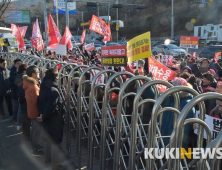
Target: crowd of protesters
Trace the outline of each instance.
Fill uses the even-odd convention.
[[[14,60],[14,64],[10,71],[7,67],[7,63],[5,59],[0,58],[0,107],[1,119],[4,120],[5,118],[5,114],[3,104],[4,99],[5,99],[9,114],[10,118],[15,120],[17,123],[17,129],[22,130],[24,139],[31,142],[31,151],[33,156],[41,156],[45,155],[45,163],[52,163],[52,170],[59,170],[66,169],[68,168],[60,164],[60,163],[63,158],[63,153],[61,149],[61,144],[63,135],[63,131],[64,121],[62,113],[60,113],[59,104],[61,99],[58,90],[58,70],[56,67],[55,69],[51,68],[46,71],[45,76],[41,84],[39,84],[39,69],[34,65],[29,67],[27,64],[23,64],[21,60],[19,59]],[[44,148],[44,143],[46,144]]]
[[[32,151],[33,156],[46,154],[45,162],[52,162],[54,169],[66,169],[59,162],[60,158],[58,152],[62,152],[59,147],[62,141],[64,121],[62,115],[59,111],[60,95],[58,89],[58,71],[60,67],[47,70],[41,84],[39,82],[39,70],[35,65],[29,66],[21,61],[20,59],[16,59],[11,69],[8,69],[6,60],[0,58],[0,107],[1,119],[5,120],[5,114],[3,106],[3,100],[5,99],[10,117],[16,121],[18,129],[22,128],[24,138],[31,141]],[[216,64],[213,60],[189,56],[181,56],[180,54],[172,59],[172,65],[168,66],[177,75],[175,79],[169,82],[175,86],[186,86],[195,90],[199,93],[215,92],[222,93],[222,68],[219,60]],[[49,51],[44,56],[44,58],[70,63],[75,63],[78,65],[95,65],[99,67],[105,68],[101,62],[100,51],[93,51],[89,52],[77,49],[71,51],[65,56],[59,56],[54,53]],[[222,102],[213,99],[205,101],[206,113],[207,114],[216,118],[222,119]],[[152,78],[152,74],[148,69],[147,59],[142,59],[137,62],[138,66],[133,67],[127,66],[124,69],[136,75],[142,75]],[[170,136],[173,130],[174,114],[169,111],[163,115],[161,130],[162,136]],[[186,125],[184,132],[183,147],[196,147],[194,129],[199,126]],[[193,99],[192,95],[186,92],[179,92],[180,102],[180,112],[185,105]],[[144,116],[142,121],[148,123],[151,117],[151,111],[154,104],[146,104],[142,111]],[[133,109],[133,97],[127,97],[128,104],[125,112],[131,116]],[[173,96],[169,96],[162,105],[162,107],[174,107],[174,100]],[[151,88],[145,91],[143,98],[150,98],[154,99],[154,90]],[[194,107],[188,114],[187,118],[193,118],[199,107]],[[131,83],[127,89],[127,92],[136,92],[135,84]],[[118,92],[112,94],[112,102],[115,103],[118,97]],[[43,151],[42,138],[46,143],[45,153],[41,152]],[[113,69],[118,72],[121,71],[121,67],[114,67]],[[169,138],[164,138],[164,142],[167,146],[169,142]],[[160,60],[162,55],[155,55],[155,59]],[[36,53],[31,52],[32,54],[43,57]],[[118,80],[114,86],[119,86]],[[127,77],[122,76],[126,81]],[[129,122],[131,121],[129,117]]]

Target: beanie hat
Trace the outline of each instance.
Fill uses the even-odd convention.
[[[187,81],[184,79],[180,77],[175,77],[173,81],[172,82],[173,85],[175,86],[180,85],[187,86]]]
[[[213,74],[212,74],[209,72],[205,73],[203,75],[204,79],[205,78],[211,82],[214,82],[214,78]]]
[[[212,69],[209,69],[205,72],[209,72],[214,75],[214,78],[216,76],[216,72]]]
[[[190,74],[192,73],[190,72],[192,72],[190,67],[189,66],[185,66],[183,69],[183,70],[186,69],[187,69]]]

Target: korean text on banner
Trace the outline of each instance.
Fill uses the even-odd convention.
[[[105,66],[125,66],[127,65],[126,50],[126,46],[124,45],[120,46],[109,46],[101,47],[101,52],[102,64]]]
[[[96,85],[101,84],[105,83],[104,82],[105,77],[104,74],[101,74],[97,79],[95,83]],[[97,73],[99,73],[99,70],[92,70],[95,76]],[[94,77],[92,73],[90,75],[90,81],[92,81]]]
[[[107,36],[108,34],[108,28],[105,22],[106,21],[104,21],[100,18],[94,15],[93,14],[91,21],[89,29],[102,35]]]
[[[149,57],[151,57],[151,51],[150,36],[150,32],[146,32],[146,33],[140,35],[134,38],[127,42],[127,52],[128,62],[130,62],[141,59]]]
[[[199,39],[199,37],[195,36],[181,36],[180,39],[180,47],[185,48],[193,48],[198,49]]]
[[[175,72],[170,69],[159,62],[152,57],[150,57],[148,58],[149,68],[149,72],[151,72],[153,76],[154,80],[161,80],[168,81],[173,80],[176,76]],[[158,85],[158,89],[162,92],[164,92],[166,90],[166,86],[160,85]]]
[[[204,120],[205,122],[209,127],[211,131],[211,137],[213,141],[216,138],[222,127],[222,119],[215,118],[211,116],[205,114],[205,120]],[[204,138],[207,139],[207,135],[205,129],[204,132]],[[196,118],[199,118],[199,111],[197,111],[196,114]],[[198,134],[198,129],[195,129],[194,132],[196,134]]]
[[[89,43],[91,44],[87,44],[84,46],[86,51],[89,51],[87,52],[94,50],[95,46],[94,48],[94,43]]]
[[[171,65],[169,63],[169,59],[173,60],[173,56],[169,55],[161,55],[161,63],[166,66],[167,66]]]

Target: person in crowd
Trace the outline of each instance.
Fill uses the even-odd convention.
[[[217,85],[214,79],[213,73],[212,75],[210,72],[207,72],[203,74],[203,78],[202,87],[203,93],[208,92],[214,92],[216,91],[216,87]],[[206,111],[209,113],[216,105],[216,100],[212,99],[208,100],[205,100],[204,102],[206,107]]]
[[[15,82],[15,81],[17,74],[17,70],[22,63],[23,62],[19,59],[15,59],[17,60],[14,60],[14,64],[10,71],[10,76],[11,92],[11,99],[13,111],[13,118],[16,122],[17,120],[18,108],[19,106],[16,90],[17,87],[14,82]]]
[[[38,81],[39,77],[39,71],[37,67],[35,66],[29,66],[26,71],[27,75],[24,75],[23,78],[23,88],[25,91],[25,96],[27,104],[27,114],[28,116],[31,120],[32,125],[31,128],[31,141],[33,153],[33,156],[36,156],[43,155],[42,151],[39,150],[43,148],[40,145],[40,139],[42,128],[42,127],[41,123],[37,122],[36,119],[38,117],[37,102],[37,98],[39,94],[39,85]]]
[[[170,136],[173,130],[174,122],[174,113],[173,113],[169,111],[163,113],[161,131],[161,135],[164,136]],[[193,99],[193,96],[187,92],[181,91],[180,93],[179,91],[180,103],[179,107],[180,111],[184,108],[185,105]],[[189,141],[189,136],[191,129],[192,131],[192,126],[190,125],[186,125],[184,129],[183,147],[186,148],[188,147]],[[190,88],[192,88],[192,84],[191,86],[185,79],[178,77],[176,77],[171,83],[175,86],[186,86]],[[162,107],[174,107],[174,101],[175,103],[173,96],[170,96],[163,102]],[[193,118],[195,113],[195,109],[193,107],[189,113],[186,118],[186,119],[191,118]],[[165,138],[163,139],[165,146],[169,144],[169,142],[170,138]]]
[[[41,85],[40,89],[40,93],[38,99],[38,108],[39,116],[36,121],[43,122],[43,126],[46,134],[45,133],[46,143],[46,162],[51,162],[52,160],[52,169],[54,170],[61,169],[59,170],[66,169],[67,168],[60,164],[60,156],[62,153],[61,149],[61,145],[63,133],[63,128],[64,124],[63,113],[61,113],[59,107],[62,107],[58,104],[60,101],[60,95],[58,89],[58,72],[57,68],[51,68],[46,71],[46,74]]]
[[[198,67],[197,63],[193,63],[194,73],[196,77],[202,78],[204,73],[208,71],[206,70],[213,69],[215,72],[216,70],[216,69],[214,65],[212,64],[211,63],[208,59],[204,58],[205,59],[202,59],[201,65],[202,66]]]
[[[30,140],[30,131],[31,121],[28,116],[27,113],[27,104],[25,96],[25,92],[23,88],[23,78],[22,80],[23,75],[26,75],[26,71],[28,67],[28,65],[26,64],[21,64],[18,69],[17,75],[15,80],[14,83],[17,87],[16,88],[16,94],[18,99],[19,105],[17,119],[17,128],[18,130],[22,127],[23,136],[25,140]]]
[[[203,74],[202,86],[203,92],[204,93],[210,90],[208,89],[211,87],[215,89],[216,87],[216,82],[214,78],[213,74],[209,73],[211,72],[207,72]]]
[[[184,71],[182,72],[189,72],[187,73],[192,74],[192,71],[190,67],[189,66],[185,66],[182,70]]]
[[[176,65],[174,65],[171,67],[171,71],[172,69],[175,73],[177,77],[178,76],[180,75],[180,66]]]
[[[201,94],[203,92],[202,89],[202,85],[201,87],[202,82],[201,79],[197,78],[193,75],[188,72],[184,72],[179,76],[187,80],[187,82],[191,84],[193,88],[194,89],[199,93]]]
[[[13,118],[13,113],[11,101],[11,96],[10,79],[10,72],[7,68],[7,63],[5,59],[0,58],[0,108],[1,120],[4,120],[5,118],[5,113],[3,105],[4,98],[5,99],[7,106],[10,118]]]
[[[186,68],[187,64],[185,60],[183,59],[181,55],[178,55],[177,62],[180,66],[180,70],[183,70],[185,66]],[[179,52],[179,54],[180,54],[180,53]]]
[[[213,107],[211,111],[205,113],[208,115],[218,119],[222,119],[222,101],[217,100],[216,103],[215,107],[214,108]],[[217,82],[216,92],[218,93],[222,93],[222,78],[219,78]],[[193,137],[192,145],[193,149],[195,147],[197,147],[197,138],[196,134],[193,133],[192,135]],[[199,128],[199,126],[196,122],[195,124],[194,122],[193,127],[194,130]],[[204,139],[203,142],[203,147],[206,147],[206,139]]]

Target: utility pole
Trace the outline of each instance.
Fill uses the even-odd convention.
[[[45,43],[46,47],[46,49],[48,45],[48,41],[47,30],[47,25],[48,21],[47,23],[47,17],[46,4],[46,0],[43,0],[43,6],[44,10],[43,8],[44,12],[44,17],[45,31],[45,39],[46,45]]]
[[[68,4],[68,0],[65,0],[65,4],[66,16],[66,25],[69,29],[69,17]]]
[[[171,15],[171,39],[175,38],[174,37],[174,17],[173,4],[173,0],[172,0],[172,4]]]
[[[84,23],[84,15],[83,17],[84,13],[83,15],[84,12],[82,10],[82,23]],[[83,26],[83,31],[84,29],[84,24]]]
[[[99,3],[97,3],[97,8],[98,6],[97,10],[98,8],[98,18],[99,16]]]
[[[116,8],[117,16],[117,21],[119,25],[118,18],[118,8]],[[117,31],[117,43],[118,41],[118,29]],[[117,1],[116,3],[118,4],[118,0]]]
[[[56,12],[57,26],[58,30],[59,30],[59,26],[58,13],[58,0],[55,0],[56,6]]]

